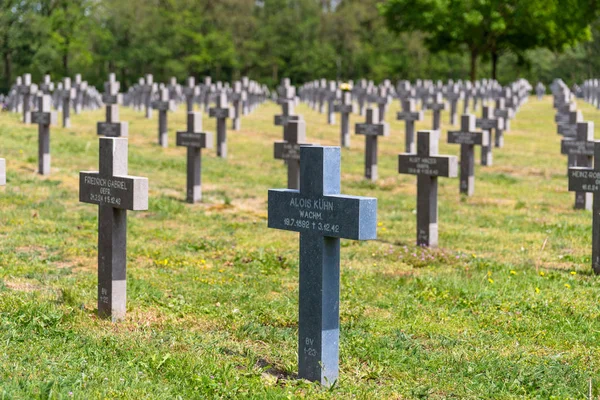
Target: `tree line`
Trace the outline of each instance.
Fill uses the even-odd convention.
[[[0,5],[0,91],[5,92],[17,76],[30,71],[37,82],[48,72],[54,80],[80,73],[92,84],[100,88],[109,72],[115,72],[124,87],[134,84],[141,75],[153,73],[156,81],[167,81],[172,75],[182,80],[189,75],[231,81],[245,75],[273,87],[284,77],[290,77],[295,84],[319,78],[344,80],[366,78],[378,81],[385,79],[468,79],[496,77],[500,82],[508,82],[520,77],[547,82],[558,76],[570,83],[592,77],[600,64],[600,25],[596,0],[234,0],[1,0]]]

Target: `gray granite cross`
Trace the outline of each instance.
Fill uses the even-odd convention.
[[[1,158],[0,159],[0,185],[6,185],[6,163],[5,159]]]
[[[32,122],[38,124],[38,173],[42,175],[49,175],[51,167],[50,146],[50,125],[57,124],[57,113],[51,110],[51,97],[48,95],[42,95],[37,97],[38,103],[38,111],[31,113],[31,118]]]
[[[127,210],[148,210],[148,179],[144,177],[127,176],[128,162],[128,145],[127,138],[99,138],[99,171],[86,171],[80,172],[80,202],[99,205],[98,224],[98,316],[105,318],[111,318],[113,322],[123,319],[126,312],[126,248],[127,226]]]
[[[341,102],[335,106],[335,112],[339,112],[341,115],[341,147],[350,147],[349,115],[353,112],[352,96],[351,92],[347,91],[342,91],[341,96]]]
[[[306,143],[306,125],[304,120],[298,116],[292,116],[288,122],[284,129],[284,141],[279,141],[274,143],[274,158],[285,160],[287,165],[288,189],[299,189],[300,183],[300,149],[302,145],[310,145]]]
[[[335,103],[337,96],[337,84],[333,81],[328,81],[327,87],[324,91],[324,95],[326,99],[327,103],[327,122],[330,126],[335,124]]]
[[[75,99],[76,95],[75,89],[71,87],[71,80],[68,76],[63,79],[63,89],[60,95],[63,101],[62,106],[62,110],[63,128],[71,128],[70,114],[71,102]]]
[[[22,97],[23,107],[23,123],[27,124],[31,124],[31,111],[30,109],[31,97],[37,93],[37,85],[33,84],[31,78],[31,74],[28,73],[23,75],[23,79],[22,83],[18,89]]]
[[[506,107],[506,102],[505,98],[500,98],[496,99],[496,102],[494,110],[494,116],[498,117],[503,119],[504,131],[510,131],[510,120],[515,116],[513,108]],[[504,142],[500,143],[496,142],[496,147],[502,147]],[[504,137],[501,134],[499,137]],[[498,140],[498,135],[496,139]]]
[[[579,122],[583,122],[583,116],[581,111],[576,110],[567,113],[568,118],[567,122],[563,123],[559,123],[557,126],[557,133],[566,137],[575,137],[577,132],[577,126]]]
[[[405,153],[399,155],[399,173],[417,175],[417,246],[438,247],[438,183],[437,179],[439,176],[446,177],[456,177],[458,166],[457,158],[453,156],[438,155],[439,131],[419,131],[417,135],[417,153]]]
[[[231,94],[232,108],[233,112],[232,121],[232,129],[238,131],[241,129],[241,125],[242,105],[246,100],[247,94],[242,88],[242,84],[239,80],[234,83],[233,91]]]
[[[145,78],[144,83],[141,87],[144,96],[145,114],[147,119],[152,119],[152,97],[154,90],[153,74],[147,74]]]
[[[369,107],[366,111],[366,123],[357,123],[355,126],[355,133],[365,135],[366,139],[365,152],[365,178],[374,181],[378,179],[378,136],[389,136],[389,125],[384,122],[379,122],[378,117],[379,112]]]
[[[457,114],[458,102],[462,97],[462,93],[458,85],[454,84],[449,86],[446,94],[446,98],[448,99],[450,106],[450,124],[455,126]]]
[[[401,120],[405,121],[405,153],[415,153],[416,151],[415,140],[414,135],[415,121],[419,121],[423,120],[423,111],[418,111],[416,108],[416,101],[413,99],[406,99],[402,101],[402,111],[397,113],[397,120]]]
[[[492,130],[495,130],[496,141],[497,147],[502,147],[504,142],[502,133],[503,127],[503,119],[494,117],[489,106],[482,106],[482,118],[476,118],[476,127],[489,132],[490,138],[490,144],[481,146],[481,165],[486,166],[491,166],[493,162],[493,156],[492,149],[493,151],[492,136]]]
[[[568,167],[578,167],[591,168],[593,164],[592,159],[594,155],[594,122],[577,122],[577,134],[575,138],[566,137],[561,140],[561,154],[568,154]],[[576,192],[574,208],[592,210],[592,193],[580,192]]]
[[[119,122],[119,111],[118,104],[122,101],[120,93],[119,95],[120,84],[116,80],[115,74],[111,73],[109,76],[109,81],[105,83],[105,92],[102,96],[102,100],[106,107],[106,122],[97,122],[97,134],[100,135],[110,137],[128,137],[128,122]]]
[[[285,127],[288,123],[290,119],[290,117],[294,116],[294,102],[290,100],[286,101],[279,101],[282,108],[282,114],[274,116],[274,124],[277,126],[281,126]]]
[[[195,85],[195,78],[191,76],[187,78],[186,84],[183,88],[183,93],[186,99],[186,103],[187,113],[193,112],[194,106],[194,100],[200,93],[199,87]]]
[[[159,100],[152,102],[152,108],[159,111],[158,128],[158,144],[163,147],[168,147],[168,118],[167,114],[169,110],[173,108],[173,101],[169,99],[169,94],[168,89],[164,88],[159,91]]]
[[[600,141],[593,141],[594,153],[594,168],[584,167],[569,167],[569,191],[592,193],[593,196],[592,245],[592,267],[595,274],[600,274]]]
[[[43,84],[42,82],[39,86],[39,90],[45,94],[46,94],[50,95],[54,90],[54,83],[52,83],[50,74],[49,76],[47,73],[44,77]]]
[[[195,203],[202,200],[201,173],[201,148],[207,148],[211,149],[213,146],[213,140],[212,133],[202,132],[202,112],[189,112],[187,115],[187,130],[184,132],[177,132],[176,139],[176,145],[179,146],[187,147],[187,190],[186,201],[189,203]]]
[[[433,125],[432,130],[439,130],[441,125],[441,112],[447,110],[447,106],[445,101],[443,99],[442,93],[439,92],[434,94],[432,99],[426,106],[427,110],[432,110],[433,121]]]
[[[217,156],[223,158],[227,158],[227,148],[226,125],[226,119],[232,117],[232,111],[227,102],[227,97],[225,92],[221,92],[217,97],[216,102],[216,107],[210,108],[209,111],[209,116],[215,118],[217,122]]]
[[[475,131],[475,116],[471,114],[466,114],[461,116],[461,131],[448,131],[448,143],[455,144],[460,144],[461,148],[460,153],[460,192],[469,196],[474,195],[474,186],[475,182],[474,173],[474,145],[489,145],[490,141],[490,136],[489,131]]]
[[[338,377],[339,367],[340,239],[367,240],[376,239],[377,198],[340,195],[341,153],[340,147],[302,146],[300,152],[300,190],[273,189],[268,192],[268,226],[272,228],[300,232],[298,374],[300,378],[319,382],[324,385],[333,385]]]

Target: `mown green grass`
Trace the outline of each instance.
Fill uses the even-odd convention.
[[[285,166],[272,158],[272,143],[282,137],[281,128],[272,125],[272,116],[280,111],[269,103],[242,121],[242,132],[229,132],[229,160],[216,159],[213,151],[203,151],[204,203],[192,206],[185,203],[185,149],[174,147],[174,132],[186,124],[183,109],[169,117],[170,148],[157,147],[157,116],[147,121],[141,113],[122,108],[121,118],[130,122],[129,170],[132,175],[147,176],[151,185],[149,211],[128,213],[128,316],[118,325],[96,318],[97,206],[78,203],[78,171],[98,169],[95,123],[103,119],[103,110],[74,116],[72,129],[52,128],[52,176],[37,176],[37,127],[21,125],[19,115],[0,114],[0,157],[7,158],[8,185],[0,190],[0,399],[43,398],[367,398],[584,398],[591,378],[594,396],[600,396],[600,279],[591,273],[591,212],[573,210],[574,194],[567,192],[566,160],[561,154],[549,97],[540,102],[532,98],[520,111],[502,149],[494,152],[494,166],[476,168],[476,194],[471,198],[460,198],[457,179],[440,179],[440,250],[415,248],[415,177],[397,174],[397,155],[403,148],[403,124],[394,120],[397,101],[388,113],[392,135],[380,140],[380,181],[374,184],[363,181],[364,138],[352,135],[352,149],[342,151],[342,193],[375,196],[379,199],[379,240],[366,243],[342,241],[341,332],[340,381],[330,390],[295,378],[296,367],[298,234],[266,229],[266,190],[286,186]],[[326,117],[300,105],[297,111],[305,116],[309,141],[337,146],[340,125],[327,126]],[[581,104],[585,117],[600,124],[600,112]],[[458,146],[441,143],[441,153],[458,154]],[[204,128],[214,132],[214,121],[204,117]],[[429,114],[417,128],[430,128]],[[442,138],[450,127],[445,114]]]

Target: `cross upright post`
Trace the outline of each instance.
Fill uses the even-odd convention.
[[[0,159],[0,186],[6,185],[6,163],[5,159],[1,158]]]
[[[102,318],[110,318],[115,322],[123,319],[126,312],[126,250],[127,228],[127,210],[148,210],[148,178],[127,175],[128,163],[128,145],[127,138],[109,138],[101,137],[99,141],[99,171],[86,171],[80,172],[80,202],[99,205],[98,224],[98,315]]]
[[[145,111],[145,115],[147,119],[152,119],[152,99],[154,92],[154,83],[152,74],[147,74],[145,78],[145,82],[142,88],[144,100]]]
[[[186,105],[187,113],[194,112],[194,100],[199,94],[199,87],[195,83],[195,78],[191,76],[187,78],[186,84],[183,88],[183,93],[185,97],[186,101]]]
[[[51,97],[48,95],[40,95],[38,98],[38,111],[31,113],[32,122],[38,124],[38,173],[42,175],[49,175],[50,173],[51,160],[50,153],[50,125],[57,123],[57,113],[51,110]]]
[[[51,76],[48,74],[46,74],[43,81],[39,86],[40,91],[44,94],[51,95],[54,90],[54,84],[51,80]]]
[[[109,81],[104,83],[105,91],[101,99],[106,106],[106,122],[97,122],[97,134],[109,137],[128,137],[128,123],[119,121],[119,105],[122,101],[122,95],[119,93],[120,85],[116,78],[115,74],[111,73],[109,76]]]
[[[216,107],[209,109],[209,116],[217,119],[217,156],[223,158],[227,158],[227,147],[226,124],[226,119],[232,117],[232,110],[228,105],[226,93],[222,91],[218,96],[216,100]]]
[[[274,116],[274,124],[277,126],[282,126],[285,128],[289,121],[291,116],[295,115],[295,105],[293,97],[280,98],[278,101],[282,108],[282,114]],[[291,90],[287,94],[292,94]],[[286,89],[294,89],[290,87]]]
[[[309,145],[306,142],[306,125],[304,120],[294,115],[288,122],[284,129],[284,141],[279,141],[274,143],[274,158],[283,160],[287,163],[288,189],[299,189],[300,185],[300,149],[302,145]]]
[[[359,123],[355,125],[356,134],[360,134],[365,135],[366,140],[365,151],[365,178],[374,181],[378,180],[378,136],[389,136],[389,125],[384,122],[379,122],[378,117],[379,112],[369,107],[366,112],[366,123]]]
[[[417,154],[411,153],[399,154],[399,173],[417,175],[417,245],[427,247],[438,247],[438,182],[437,177],[456,177],[458,166],[457,158],[453,156],[438,155],[439,131],[419,131],[417,135]]]
[[[233,93],[232,91],[231,96],[232,104],[233,106],[232,129],[238,131],[241,129],[242,104],[246,100],[247,94],[246,92],[242,90],[242,83],[239,81],[234,82],[234,83]]]
[[[351,95],[351,92],[347,91],[342,91],[341,96],[341,102],[335,106],[335,111],[341,113],[341,147],[349,148],[350,146],[349,115],[353,112],[353,107]]]
[[[503,119],[494,117],[489,106],[482,106],[482,118],[476,119],[476,126],[484,130],[489,132],[490,138],[490,144],[481,146],[481,165],[486,166],[491,166],[493,162],[493,157],[492,152],[493,146],[491,138],[492,138],[492,131],[495,129],[496,143],[503,144],[503,139],[500,133],[504,128],[503,123]]]
[[[455,126],[456,122],[457,114],[458,101],[462,98],[462,94],[457,84],[453,84],[448,87],[448,90],[446,94],[446,98],[448,99],[450,106],[450,124]]]
[[[168,117],[167,112],[173,108],[173,101],[169,99],[169,94],[168,89],[164,88],[159,91],[159,100],[152,102],[152,108],[159,111],[158,128],[158,144],[163,147],[168,147]]]
[[[470,196],[474,195],[474,186],[475,182],[474,171],[474,145],[488,145],[490,141],[490,136],[489,131],[475,131],[475,116],[471,114],[466,114],[461,116],[461,131],[448,131],[448,143],[455,144],[460,144],[461,148],[460,153],[460,193]]]
[[[592,193],[593,196],[592,243],[592,267],[595,274],[600,274],[600,141],[593,141],[594,152],[593,161],[594,167],[569,167],[569,191]]]
[[[385,121],[386,112],[389,101],[388,89],[384,86],[380,86],[377,91],[377,93],[374,97],[375,101],[378,106],[378,121],[383,122]]]
[[[402,107],[403,111],[397,113],[397,120],[405,120],[405,153],[416,153],[415,139],[414,137],[415,121],[419,121],[423,120],[423,111],[418,111],[416,108],[416,101],[413,99],[406,99],[402,101]]]
[[[335,104],[337,92],[336,82],[331,81],[328,82],[328,86],[325,90],[325,97],[327,101],[327,123],[330,125],[335,125]]]
[[[339,373],[340,238],[356,240],[376,240],[377,199],[364,197],[340,195],[340,147],[304,146],[300,150],[300,190],[280,189],[268,190],[268,227],[278,229],[300,232],[298,372],[299,378],[320,382],[324,386],[334,385]]]
[[[593,164],[594,148],[594,122],[577,122],[577,134],[575,138],[566,137],[561,140],[561,154],[568,154],[568,167],[575,167],[592,168]],[[574,209],[580,209],[591,210],[593,201],[591,192],[576,191],[575,198]]]
[[[583,122],[583,117],[582,112],[578,110],[575,110],[567,113],[567,121],[557,125],[557,133],[566,137],[575,137],[577,133],[578,125],[579,122]]]
[[[176,141],[177,146],[187,147],[187,192],[186,201],[189,203],[196,203],[202,201],[201,172],[201,162],[202,164],[201,152],[202,148],[207,148],[211,149],[213,146],[213,140],[212,133],[206,132],[202,132],[202,112],[191,112],[187,114],[187,131],[177,132]]]

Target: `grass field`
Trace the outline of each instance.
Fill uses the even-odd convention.
[[[331,390],[296,378],[298,234],[267,229],[267,189],[286,187],[286,171],[282,162],[273,159],[273,142],[282,138],[282,131],[271,122],[279,107],[268,103],[243,120],[241,132],[228,132],[229,159],[217,159],[213,151],[203,151],[203,204],[185,204],[185,149],[175,147],[175,131],[185,128],[184,107],[169,116],[170,148],[157,147],[157,115],[147,121],[141,113],[121,108],[121,119],[130,122],[129,174],[149,177],[149,211],[128,213],[128,316],[118,325],[96,318],[97,206],[78,202],[78,171],[98,169],[96,122],[104,120],[104,110],[72,116],[72,129],[51,128],[52,174],[48,177],[37,176],[37,127],[20,124],[20,115],[0,113],[0,157],[7,158],[7,187],[0,187],[0,399],[283,398],[586,398],[591,381],[593,396],[600,397],[600,278],[591,273],[591,212],[573,210],[574,194],[567,191],[566,157],[562,156],[549,96],[542,101],[532,98],[522,107],[505,138],[505,148],[494,151],[494,166],[476,168],[476,194],[469,199],[459,196],[458,179],[439,179],[439,250],[416,249],[416,177],[397,174],[397,154],[403,150],[404,124],[393,119],[400,105],[395,101],[387,115],[392,135],[379,141],[379,181],[373,184],[363,179],[364,138],[353,135],[351,149],[342,151],[342,193],[378,197],[379,240],[370,242],[342,241],[340,379]],[[308,141],[338,146],[339,125],[326,126],[326,116],[301,105],[296,110],[306,118]],[[445,113],[440,153],[459,155],[459,146],[445,144],[448,117]],[[600,125],[600,112],[580,102],[585,119]],[[215,122],[204,117],[204,129],[214,132]],[[430,113],[417,128],[430,128]]]

